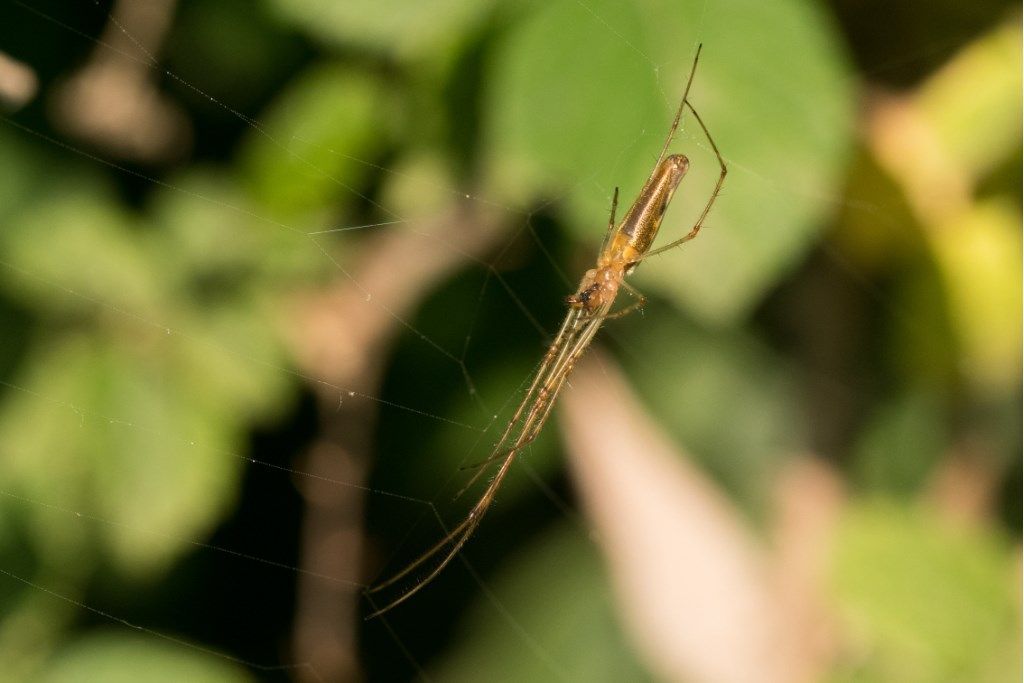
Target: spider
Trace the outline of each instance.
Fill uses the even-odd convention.
[[[431,560],[440,558],[429,572],[406,591],[372,613],[368,618],[376,617],[407,600],[438,576],[465,544],[480,523],[517,456],[537,437],[546,422],[558,396],[573,368],[589,345],[604,321],[623,316],[643,306],[646,298],[624,279],[646,258],[672,249],[696,237],[720,192],[727,174],[726,164],[706,126],[688,99],[702,46],[698,46],[683,95],[654,168],[622,222],[616,225],[618,187],[614,192],[607,232],[594,268],[585,273],[575,293],[567,297],[568,311],[557,335],[540,363],[529,388],[490,456],[479,465],[501,463],[484,492],[465,518],[442,539],[399,572],[368,590],[372,594],[394,585]],[[659,230],[663,217],[676,189],[689,168],[689,161],[684,154],[666,154],[678,129],[683,113],[688,109],[696,119],[716,156],[720,169],[718,180],[699,217],[685,236],[657,249],[650,249]],[[610,311],[622,288],[636,300],[617,312]],[[463,489],[469,488],[487,469],[482,467]]]

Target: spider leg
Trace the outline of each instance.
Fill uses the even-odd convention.
[[[662,247],[649,251],[642,256],[640,260],[659,254],[674,248],[696,237],[720,193],[727,174],[727,166],[717,146],[703,121],[697,112],[687,100],[683,102],[696,119],[716,155],[720,168],[720,174],[714,189],[696,222],[688,234]]]
[[[609,221],[606,233],[599,253],[604,253],[606,250],[612,238],[614,232],[616,220],[616,215],[619,193],[619,189],[617,185],[614,189]]]
[[[646,303],[646,297],[634,287],[624,280],[619,285],[628,293],[636,299],[636,300],[620,310],[613,313],[609,313],[604,316],[604,320],[614,320],[625,316],[643,307]]]

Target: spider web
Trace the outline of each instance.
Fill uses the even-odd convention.
[[[8,393],[67,429],[99,429],[140,462],[156,455],[187,468],[210,458],[221,462],[192,502],[215,512],[154,514],[159,496],[144,504],[137,523],[125,506],[91,507],[67,491],[75,482],[50,470],[38,486],[3,485],[0,493],[14,507],[23,507],[78,544],[111,543],[111,555],[129,569],[95,589],[61,588],[75,578],[18,561],[0,566],[0,573],[33,596],[62,603],[70,617],[91,625],[114,624],[266,675],[325,681],[346,668],[329,642],[296,657],[293,647],[252,632],[239,622],[294,619],[299,641],[322,641],[315,629],[340,613],[329,609],[316,620],[317,601],[340,600],[343,609],[367,611],[361,593],[377,575],[400,567],[457,520],[466,502],[450,500],[470,474],[460,469],[486,457],[560,318],[562,302],[590,256],[557,230],[562,210],[593,216],[577,235],[596,244],[614,181],[622,177],[624,198],[643,180],[632,169],[659,145],[680,79],[714,9],[702,4],[673,63],[660,63],[633,40],[606,4],[579,2],[571,9],[655,80],[663,119],[626,128],[604,144],[615,150],[614,163],[574,171],[529,210],[508,199],[528,189],[514,173],[492,185],[453,177],[428,156],[396,159],[369,134],[336,141],[316,130],[274,128],[272,108],[237,105],[175,73],[114,10],[96,5],[83,29],[50,12],[16,2],[23,19],[81,43],[81,51],[118,56],[173,91],[186,94],[242,128],[258,170],[282,164],[302,180],[288,185],[269,172],[253,182],[272,196],[265,202],[248,202],[213,173],[181,177],[161,166],[123,160],[119,154],[14,116],[3,119],[20,144],[47,146],[55,157],[122,186],[144,220],[191,216],[207,233],[180,236],[194,263],[228,269],[254,267],[229,255],[234,248],[274,254],[253,282],[261,291],[253,319],[278,328],[273,336],[253,330],[249,321],[207,320],[226,329],[207,329],[184,316],[151,314],[153,299],[119,292],[131,286],[103,274],[120,262],[97,260],[84,280],[64,277],[43,234],[27,240],[39,253],[2,259],[0,264],[28,295],[58,298],[60,315],[86,313],[111,320],[175,369],[175,357],[199,352],[203,359],[192,371],[209,373],[210,398],[197,380],[190,398],[207,407],[218,399],[217,382],[251,394],[225,416],[257,434],[226,433],[159,416],[174,406],[159,393],[130,395],[108,412],[92,409],[70,381],[62,385],[14,373],[2,382]],[[552,679],[573,678],[534,626],[522,622],[513,603],[494,589],[490,573],[515,549],[556,520],[577,540],[586,539],[590,525],[571,510],[569,486],[558,470],[558,446],[552,425],[525,457],[473,547],[421,597],[412,617],[397,613],[363,626],[347,625],[329,635],[365,640],[363,656],[405,663],[367,663],[373,676],[432,675],[426,659],[453,635],[454,612],[474,600],[512,644]],[[164,582],[185,581],[190,572],[228,572],[224,635],[196,625],[181,637],[174,624],[190,623],[188,600],[155,615],[135,606]],[[779,186],[769,168],[750,165],[725,150],[732,172],[798,204],[816,184]],[[661,366],[619,324],[601,335],[650,374]],[[708,188],[710,149],[693,127],[683,127],[676,144],[704,162],[694,184]],[[316,187],[342,210],[297,212]],[[673,225],[688,225],[699,205],[697,189],[683,201],[697,206],[671,213]],[[665,257],[652,267],[652,286],[678,267]],[[86,452],[53,459],[58,468],[95,455]],[[239,498],[213,492],[242,482]],[[256,233],[257,246],[246,245],[246,228]],[[606,109],[624,106],[609,92]],[[345,97],[365,96],[358,82]],[[816,200],[826,204],[844,201],[829,194]],[[218,378],[220,369],[245,377]],[[711,247],[709,259],[729,252]],[[216,290],[216,280],[195,296]]]

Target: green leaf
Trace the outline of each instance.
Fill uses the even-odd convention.
[[[472,609],[461,626],[462,635],[455,641],[458,645],[438,667],[430,672],[432,679],[448,681],[535,681],[556,680],[579,681],[642,681],[650,678],[638,664],[624,640],[618,625],[601,562],[593,546],[570,525],[566,524],[550,531],[488,584],[495,599],[510,611],[510,618],[499,616],[490,601],[483,600]],[[529,634],[533,647],[523,641],[522,633]]]
[[[1020,617],[1016,587],[1019,583],[1016,555],[1005,540],[988,530],[951,528],[929,510],[878,500],[860,502],[851,509],[837,536],[833,575],[836,594],[850,645],[835,680],[917,683],[955,681],[1003,681],[1020,679]]]
[[[1020,148],[1021,128],[1019,124],[1021,117],[1021,29],[1018,21],[1006,21],[964,48],[957,57],[925,82],[916,96],[922,115],[934,128],[935,142],[951,162],[976,177],[989,172],[1000,163],[1007,161]]]
[[[79,639],[58,653],[40,678],[41,683],[77,683],[83,681],[101,681],[105,683],[134,683],[141,680],[150,683],[178,683],[185,681],[192,683],[243,683],[252,679],[235,663],[207,652],[189,648],[184,645],[142,636],[110,632]]]
[[[942,455],[949,441],[946,412],[942,403],[933,392],[919,391],[905,394],[879,406],[871,417],[855,450],[855,466],[863,483],[874,491],[883,491],[895,494],[912,494],[918,490]]]
[[[42,504],[25,508],[31,524],[40,531],[33,536],[41,553],[53,562],[84,551],[78,546],[94,533],[122,569],[140,575],[161,569],[215,523],[233,498],[242,461],[236,454],[243,448],[239,417],[230,403],[203,400],[203,388],[189,380],[187,368],[155,359],[126,344],[111,343],[103,337],[68,337],[50,349],[38,351],[15,383],[20,387],[0,409],[0,433],[5,434],[5,485]],[[86,515],[85,520],[72,516],[72,512]]]
[[[230,298],[245,289],[276,290],[284,283],[295,281],[301,284],[308,282],[310,275],[331,267],[330,261],[311,242],[306,230],[269,217],[265,208],[230,176],[207,169],[194,169],[172,181],[179,191],[159,193],[153,203],[153,218],[159,233],[159,258],[176,267],[176,284],[197,295],[199,306],[225,305]],[[262,291],[253,295],[267,299],[267,293]]]
[[[294,23],[315,37],[325,42],[344,47],[356,46],[401,57],[418,56],[438,49],[439,45],[455,39],[478,21],[492,4],[492,0],[436,0],[432,2],[418,2],[414,0],[350,0],[324,3],[317,0],[268,0],[272,9],[285,19]]]
[[[763,501],[774,470],[784,459],[805,447],[808,429],[798,401],[797,387],[779,359],[749,336],[739,333],[711,332],[668,315],[668,311],[651,308],[642,320],[637,315],[609,334],[626,336],[629,352],[621,356],[652,414],[711,472],[746,504]]]
[[[461,474],[454,479],[455,490],[467,483],[477,470],[460,471],[466,466],[483,461],[491,455],[494,446],[522,398],[532,377],[534,358],[510,356],[501,358],[501,364],[488,368],[474,377],[479,392],[486,396],[502,396],[508,399],[499,405],[492,420],[485,419],[480,406],[470,398],[456,396],[455,406],[441,413],[459,423],[487,430],[482,433],[452,424],[443,424],[436,441],[426,452],[437,455],[420,461],[421,469],[416,475],[420,482],[438,480],[434,491],[456,472]],[[513,469],[501,490],[500,506],[512,505],[524,495],[536,494],[537,488],[533,477],[548,480],[564,465],[558,443],[555,419],[548,424],[520,455],[521,467],[529,466],[530,476],[524,476],[519,467]],[[472,501],[487,483],[489,477],[482,477],[465,496]],[[454,507],[460,515],[465,513],[466,501],[460,499]]]
[[[6,126],[0,132],[0,158],[4,158],[4,163],[0,165],[0,220],[7,221],[9,216],[31,200],[35,186],[46,181],[39,153],[16,136],[20,133],[12,126]]]
[[[646,45],[642,17],[634,4],[600,1],[586,5],[558,0],[548,3],[537,3],[510,30],[493,62],[488,108],[491,150],[489,174],[494,176],[498,191],[526,202],[532,196],[565,198],[574,218],[585,216],[584,223],[593,226],[594,233],[581,229],[581,234],[595,241],[603,236],[600,228],[611,197],[610,179],[621,176],[625,197],[636,191],[650,170],[635,173],[649,146],[638,151],[636,141],[665,115],[654,69],[635,49],[638,44]],[[595,34],[605,37],[600,49],[594,50]],[[606,24],[614,26],[614,33],[605,34]]]
[[[78,314],[82,311],[135,313],[151,309],[162,295],[158,282],[166,275],[161,262],[149,259],[143,241],[133,238],[134,221],[116,203],[112,195],[105,188],[76,176],[67,178],[62,192],[52,194],[12,220],[2,237],[6,260],[13,264],[4,275],[33,306]]]
[[[682,306],[709,321],[726,322],[742,317],[808,249],[833,209],[852,136],[852,92],[837,38],[824,14],[811,4],[795,0],[768,3],[740,0],[706,11],[705,3],[652,0],[636,3],[556,1],[536,4],[511,30],[494,63],[489,108],[494,190],[521,202],[539,198],[560,200],[577,235],[595,243],[602,237],[613,187],[621,185],[625,209],[651,171],[682,89],[698,42],[705,44],[691,98],[732,169],[724,193],[714,207],[703,234],[683,250],[652,260],[641,268],[640,286],[662,291]],[[719,167],[697,124],[689,117],[672,149],[691,156],[691,171],[662,226],[661,244],[683,235],[695,221],[716,180]],[[756,26],[757,41],[745,28]]]
[[[295,73],[295,67],[308,57],[308,47],[303,39],[287,26],[281,24],[268,8],[250,0],[218,0],[214,2],[190,2],[177,7],[174,14],[174,30],[170,31],[161,50],[164,62],[175,77],[171,85],[181,99],[194,101],[196,108],[190,112],[205,122],[237,122],[237,112],[249,112]]]
[[[60,586],[62,600],[47,592],[8,576],[4,576],[0,590],[0,659],[3,663],[3,681],[36,681],[38,672],[61,642],[66,631],[75,623],[79,611],[74,602],[83,598],[78,587],[92,568],[86,566],[86,555],[78,554],[73,562],[64,561],[38,573],[27,568],[31,560],[13,547],[8,547],[1,556],[5,570],[36,585]],[[4,516],[10,512],[7,502],[14,500],[8,498],[0,502]]]
[[[89,491],[92,455],[86,448],[96,417],[86,413],[88,406],[87,392],[91,383],[94,350],[88,339],[80,335],[65,335],[61,341],[40,344],[10,382],[18,389],[8,389],[0,406],[0,432],[3,436],[3,456],[0,460],[0,476],[5,492],[34,501],[58,503],[62,509],[6,497],[3,504],[22,509],[16,520],[30,528],[32,548],[45,564],[63,566],[69,556],[77,559],[72,565],[79,569],[90,566],[96,559],[96,538],[86,527],[71,520],[68,509],[89,513],[96,512]]]
[[[242,157],[243,173],[257,202],[274,216],[289,223],[281,228],[299,230],[293,222],[311,212],[324,212],[336,200],[352,202],[358,199],[356,184],[373,169],[365,161],[387,136],[389,114],[385,107],[386,103],[377,81],[369,75],[337,64],[319,65],[294,80],[251,134]]]
[[[189,540],[204,537],[225,512],[237,493],[243,460],[235,455],[244,447],[236,406],[227,403],[217,406],[189,376],[187,366],[162,363],[159,359],[137,354],[120,344],[105,348],[96,358],[97,373],[88,404],[102,416],[116,416],[116,420],[94,421],[86,448],[92,459],[95,506],[109,523],[100,529],[116,562],[125,570],[142,576],[162,569],[190,545]]]

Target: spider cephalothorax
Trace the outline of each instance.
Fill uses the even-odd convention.
[[[598,310],[606,303],[615,300],[624,272],[623,267],[611,264],[588,270],[585,274],[576,293],[567,299],[571,308],[584,309],[592,312]]]

